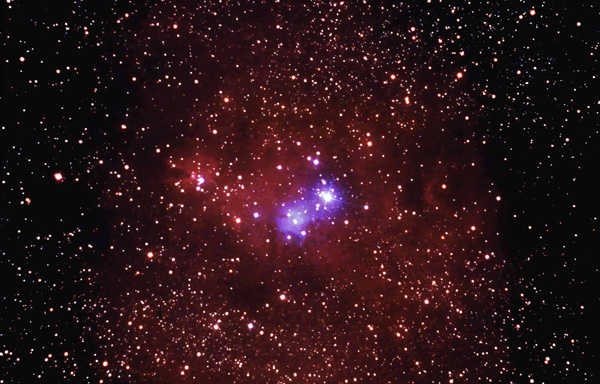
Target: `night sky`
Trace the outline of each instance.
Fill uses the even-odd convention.
[[[591,383],[597,383],[598,267],[599,69],[598,5],[536,1],[204,1],[3,1],[1,126],[2,164],[0,355],[0,383],[13,383]]]

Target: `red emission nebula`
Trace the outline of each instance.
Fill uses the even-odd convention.
[[[81,295],[89,310],[86,325],[106,382],[171,383],[324,383],[499,382],[512,368],[507,356],[507,301],[515,281],[498,245],[497,215],[502,203],[490,174],[485,173],[478,124],[491,97],[472,80],[458,44],[460,37],[419,23],[396,6],[381,8],[367,4],[279,2],[239,5],[229,1],[208,5],[185,2],[159,4],[139,14],[124,15],[111,38],[118,54],[108,59],[131,90],[110,148],[98,149],[95,158],[97,172],[105,172],[100,203],[107,213],[105,256],[94,267],[89,291]]]

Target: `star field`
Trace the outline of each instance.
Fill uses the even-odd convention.
[[[100,383],[595,383],[592,314],[599,301],[592,282],[597,278],[597,199],[594,195],[598,144],[598,98],[592,94],[598,78],[597,7],[529,2],[454,3],[437,0],[394,2],[258,1],[77,1],[33,6],[18,0],[5,1],[2,125],[3,144],[0,367],[0,383],[43,382]]]

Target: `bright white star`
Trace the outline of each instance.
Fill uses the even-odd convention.
[[[333,200],[333,194],[332,196],[331,192],[325,192],[321,193],[321,196],[325,202],[331,202],[329,201]]]

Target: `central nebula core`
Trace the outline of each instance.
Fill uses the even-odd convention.
[[[312,230],[316,230],[321,223],[325,224],[329,221],[334,220],[336,214],[339,210],[342,202],[335,189],[324,179],[317,186],[307,189],[301,189],[297,198],[287,202],[282,203],[277,215],[277,229],[289,239],[308,236]]]

